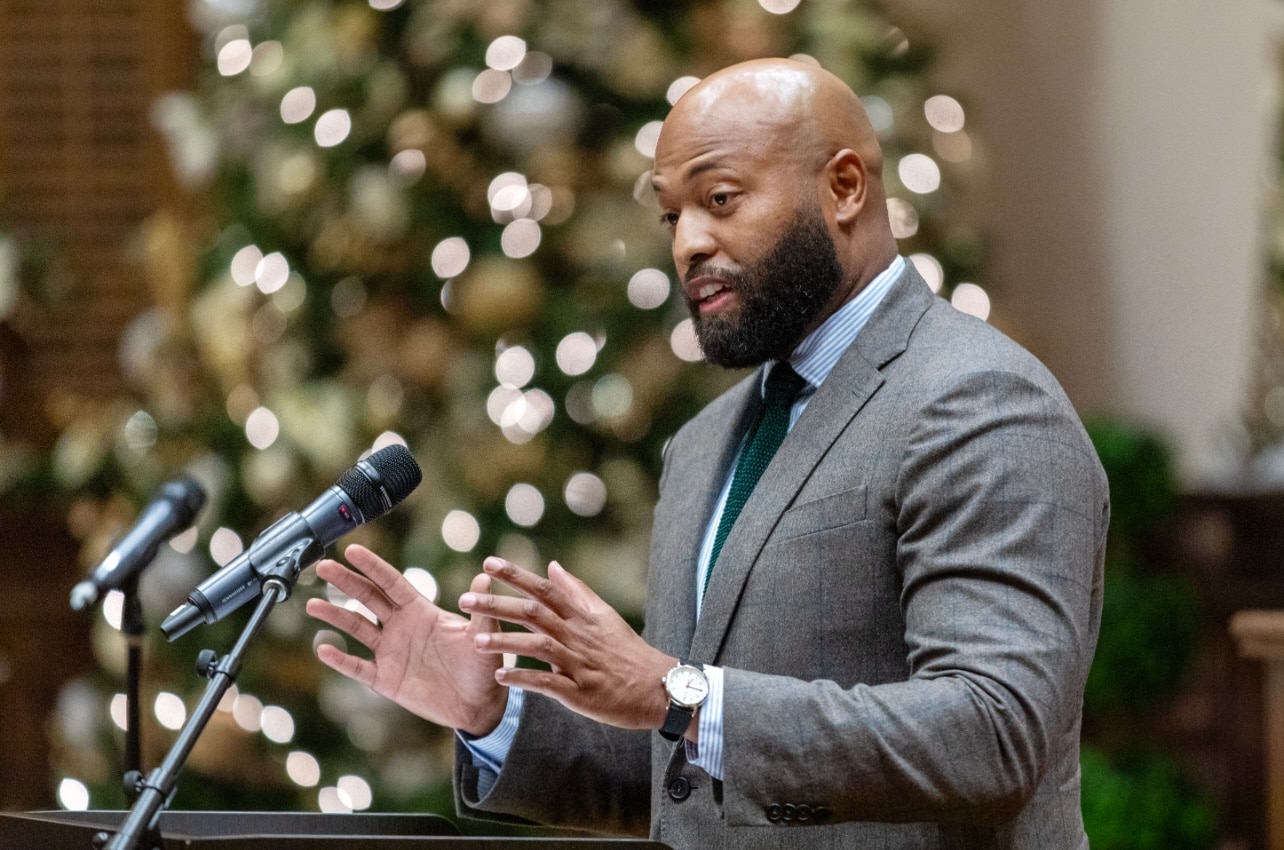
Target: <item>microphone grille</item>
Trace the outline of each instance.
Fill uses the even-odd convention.
[[[382,516],[388,509],[404,500],[422,481],[422,473],[415,459],[405,447],[399,444],[392,444],[372,454],[345,472],[338,483],[339,487],[349,495],[366,521]]]
[[[206,493],[202,486],[190,475],[184,475],[179,478],[168,482],[162,486],[161,491],[162,495],[178,507],[181,518],[181,524],[190,525],[194,520],[196,515],[204,505],[206,500]]]

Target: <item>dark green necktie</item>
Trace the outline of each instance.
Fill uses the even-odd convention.
[[[795,398],[806,382],[786,362],[778,362],[767,377],[762,405],[738,460],[725,506],[720,518],[706,572],[704,586],[706,591],[716,561],[728,534],[744,504],[788,432],[791,408]]]

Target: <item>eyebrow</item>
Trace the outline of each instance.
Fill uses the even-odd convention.
[[[711,159],[696,164],[692,166],[685,176],[686,179],[690,179],[699,175],[707,171],[714,170],[724,166],[720,159]],[[658,192],[662,189],[653,177],[651,184],[653,191]]]

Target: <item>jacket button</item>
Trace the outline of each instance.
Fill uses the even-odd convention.
[[[807,804],[798,804],[795,810],[795,820],[800,823],[805,823],[811,820],[813,816],[813,810],[811,806]]]
[[[812,818],[816,821],[823,821],[827,819],[830,813],[826,807],[822,806],[816,806],[811,810]]]
[[[692,789],[690,781],[684,776],[678,776],[670,782],[667,790],[670,797],[677,802],[681,802],[689,797]]]
[[[766,816],[769,821],[775,823],[780,822],[783,812],[782,806],[779,804],[773,804],[766,808]]]

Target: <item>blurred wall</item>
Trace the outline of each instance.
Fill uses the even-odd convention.
[[[1113,412],[1154,425],[1171,439],[1187,482],[1196,483],[1226,463],[1225,445],[1248,395],[1261,287],[1261,180],[1272,136],[1273,50],[1280,4],[1269,0],[1207,3],[1190,0],[1093,0],[1071,4],[1033,4],[1010,0],[893,0],[894,12],[916,22],[939,45],[938,80],[968,106],[968,129],[977,137],[984,159],[970,204],[990,248],[986,282],[997,301],[994,320],[1041,357],[1059,377],[1082,413]]]

